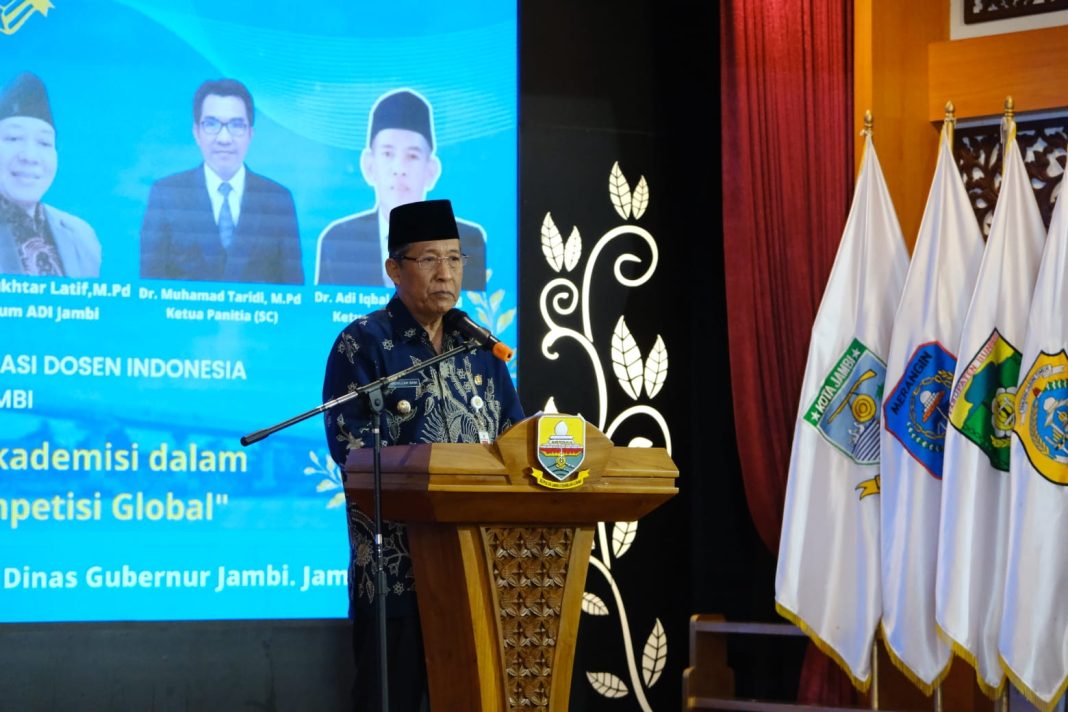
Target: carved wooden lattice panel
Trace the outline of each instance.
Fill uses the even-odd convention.
[[[568,528],[501,528],[485,527],[483,531],[491,558],[494,581],[497,588],[509,710],[548,711],[553,670],[553,660],[560,623],[565,581],[575,530]]]
[[[955,157],[974,211],[984,236],[988,236],[1000,187],[1003,155],[999,125],[960,128],[955,131]],[[1039,121],[1018,123],[1017,139],[1044,223],[1048,229],[1055,203],[1061,187],[1061,178],[1064,173],[1068,140],[1068,116]]]

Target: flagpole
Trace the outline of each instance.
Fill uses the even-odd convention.
[[[878,655],[878,636],[873,640],[871,657],[872,673],[872,693],[870,699],[870,709],[875,710],[879,710],[879,678]],[[866,115],[866,124],[867,119],[870,114],[870,110]]]

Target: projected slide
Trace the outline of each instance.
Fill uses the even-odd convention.
[[[500,2],[285,3],[134,0],[8,2],[0,15],[0,337],[0,622],[343,617],[347,610],[348,543],[340,473],[330,458],[318,417],[243,449],[238,437],[318,405],[327,350],[346,323],[385,304],[393,293],[382,270],[385,210],[423,197],[452,199],[468,261],[460,307],[513,344],[516,331],[516,9]]]

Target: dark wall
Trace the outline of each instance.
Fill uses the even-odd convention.
[[[667,632],[668,658],[662,680],[644,691],[652,710],[678,709],[682,669],[687,665],[687,622],[691,612],[720,612],[741,620],[773,620],[774,559],[758,540],[746,507],[734,437],[727,349],[721,211],[718,10],[716,3],[665,3],[634,1],[584,3],[544,2],[523,4],[521,11],[521,203],[519,229],[521,271],[520,390],[527,412],[543,408],[550,395],[558,409],[596,419],[598,391],[587,354],[571,339],[554,342],[555,360],[542,353],[542,340],[548,329],[537,308],[544,288],[555,277],[580,282],[581,276],[554,271],[542,254],[541,229],[547,212],[565,239],[577,226],[586,252],[605,231],[625,223],[639,226],[656,236],[660,261],[649,283],[627,289],[611,275],[611,263],[625,251],[645,260],[626,274],[636,276],[650,256],[640,239],[614,240],[594,268],[590,304],[593,339],[602,353],[621,314],[644,356],[659,334],[668,346],[670,369],[662,392],[649,402],[667,418],[680,477],[678,498],[640,522],[634,546],[611,572],[625,604],[633,645],[639,650],[657,618]],[[598,695],[584,673],[608,670],[626,679],[620,625],[615,616],[582,615],[573,681],[572,710],[640,710],[633,691],[615,700]],[[738,691],[773,697],[791,697],[801,648],[772,651],[742,641],[731,645],[732,661],[739,665]],[[607,189],[611,167],[617,160],[632,189],[641,175],[650,187],[649,208],[640,219],[622,220],[612,207]],[[636,418],[613,438],[618,445],[657,430]],[[620,390],[609,387],[608,411],[614,415],[634,402]],[[586,589],[608,601],[612,592],[592,567]],[[610,355],[601,359],[608,381],[613,381]]]

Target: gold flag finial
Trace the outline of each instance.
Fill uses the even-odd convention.
[[[863,121],[863,130],[861,131],[861,135],[866,136],[870,136],[872,133],[873,119],[872,114],[870,109],[866,109],[864,114]]]
[[[1003,144],[1007,145],[1015,140],[1016,136],[1016,123],[1014,117],[1014,98],[1010,95],[1006,97],[1004,104],[1004,114],[1001,132]]]
[[[956,120],[955,113],[955,107],[952,101],[948,100],[945,105],[945,115],[943,127],[943,131],[948,142],[951,152],[953,148],[954,129]]]

